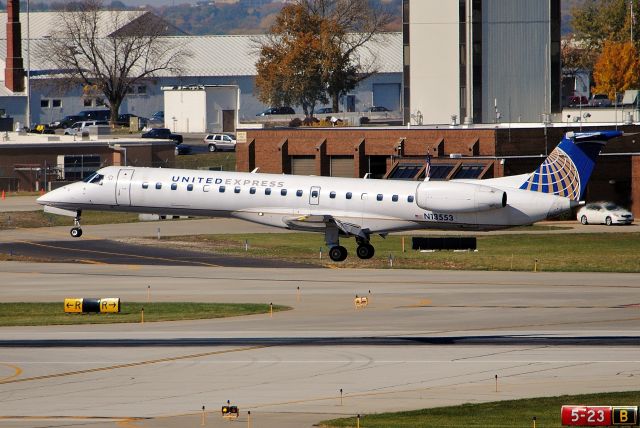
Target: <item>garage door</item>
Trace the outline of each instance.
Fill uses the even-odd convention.
[[[350,156],[332,156],[330,160],[330,175],[334,177],[354,177],[354,158]]]
[[[375,106],[382,106],[394,111],[400,111],[400,84],[394,83],[392,84],[373,84],[373,102]]]
[[[292,174],[297,175],[316,175],[315,156],[293,156],[291,159],[291,170]]]

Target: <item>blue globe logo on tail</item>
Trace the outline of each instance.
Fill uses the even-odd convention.
[[[520,189],[552,194],[568,198],[572,200],[581,200],[594,168],[597,157],[608,140],[623,135],[618,131],[602,131],[598,132],[578,133],[567,133],[561,142],[545,160],[530,176],[526,182],[521,185]]]

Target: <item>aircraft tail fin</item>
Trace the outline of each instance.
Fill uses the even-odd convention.
[[[570,132],[565,135],[561,142],[535,171],[529,177],[519,188],[522,189],[561,196],[577,201],[582,199],[588,182],[595,166],[596,160],[608,140],[624,135],[621,131],[596,131],[594,132]]]

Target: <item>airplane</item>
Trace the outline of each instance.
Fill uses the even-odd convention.
[[[599,153],[608,140],[621,136],[623,132],[611,131],[568,132],[560,143],[535,171],[527,174],[489,179],[434,181],[427,178],[423,181],[408,181],[268,174],[253,172],[249,173],[119,166],[109,166],[100,169],[86,179],[46,193],[37,200],[47,212],[74,217],[73,237],[81,237],[81,212],[90,210],[214,217],[230,217],[291,230],[323,232],[331,261],[340,262],[347,258],[347,251],[340,243],[340,237],[355,237],[357,244],[356,255],[362,259],[371,259],[376,251],[369,241],[374,234],[384,237],[391,232],[425,229],[486,231],[528,225],[561,214],[580,204]]]

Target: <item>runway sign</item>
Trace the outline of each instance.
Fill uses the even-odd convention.
[[[565,405],[567,406],[562,406],[561,413],[562,426],[578,426],[582,427],[597,426],[608,426],[612,425],[612,407],[608,406],[585,406]]]
[[[638,425],[638,406],[614,406],[612,409],[612,425],[629,426],[633,426]]]
[[[120,313],[120,298],[101,298],[100,301],[100,313]]]
[[[101,299],[93,298],[65,298],[64,303],[64,313],[120,313],[120,298],[105,298]]]
[[[233,405],[223,405],[221,411],[223,417],[228,418],[238,418],[239,416],[239,410],[237,406]]]
[[[65,298],[64,303],[64,312],[67,313],[81,313],[82,311],[82,303],[83,299],[81,298]]]

